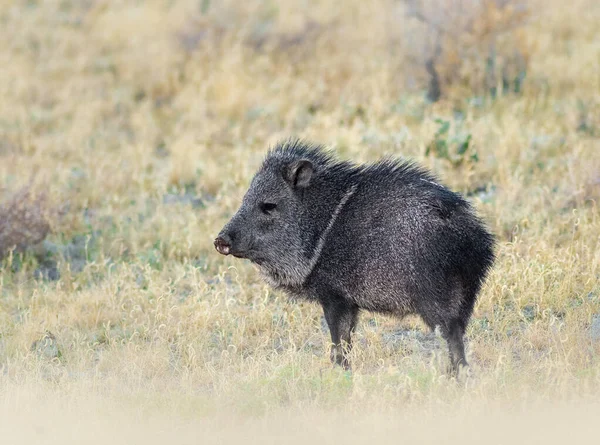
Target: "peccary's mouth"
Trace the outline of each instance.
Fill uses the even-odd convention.
[[[247,260],[257,265],[261,265],[265,263],[267,261],[261,257],[256,251],[250,250],[244,250],[246,251],[232,252],[231,251],[231,255],[237,258]]]
[[[233,251],[231,250],[231,246],[226,245],[222,245],[216,244],[215,247],[218,252],[223,255],[228,256],[226,255],[231,255],[237,258],[239,258],[243,259],[247,258],[247,254],[246,252],[238,251]]]
[[[227,256],[227,255],[231,255],[237,258],[243,259],[247,259],[248,257],[246,252],[239,252],[231,251],[231,248],[228,246],[216,246],[216,250],[221,254]]]
[[[254,262],[257,262],[252,248],[247,249],[243,250],[234,250],[234,249],[228,240],[220,236],[214,240],[214,246],[217,251],[221,254],[226,256],[231,255],[237,258],[243,259],[247,259]]]

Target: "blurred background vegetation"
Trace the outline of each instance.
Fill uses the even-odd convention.
[[[25,385],[34,393],[98,394],[139,406],[207,416],[223,404],[237,412],[257,414],[292,406],[401,408],[470,400],[522,400],[536,397],[561,398],[598,394],[600,387],[600,151],[600,4],[594,0],[390,0],[330,2],[322,0],[135,0],[15,0],[0,2],[0,370],[0,384],[7,392]],[[235,209],[269,145],[294,135],[330,146],[340,157],[363,163],[390,155],[420,161],[473,202],[499,240],[497,264],[480,299],[468,333],[470,362],[475,376],[462,391],[446,381],[439,339],[414,319],[400,321],[365,313],[358,330],[353,381],[328,367],[328,338],[318,306],[291,302],[262,283],[250,265],[216,255],[211,240]]]

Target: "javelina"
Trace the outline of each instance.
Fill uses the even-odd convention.
[[[218,253],[248,259],[255,263],[268,283],[295,296],[317,301],[322,305],[332,338],[331,360],[349,369],[347,354],[360,309],[400,316],[417,313],[431,329],[438,325],[448,344],[453,373],[458,371],[460,365],[466,365],[463,336],[479,291],[494,259],[493,238],[464,199],[441,184],[433,175],[417,165],[387,159],[366,166],[337,161],[320,147],[300,141],[288,141],[279,144],[269,152],[244,197],[241,207],[219,234],[214,243]]]

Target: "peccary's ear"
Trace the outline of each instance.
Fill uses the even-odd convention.
[[[310,183],[313,172],[313,164],[308,160],[303,159],[301,160],[295,161],[286,167],[283,172],[284,178],[293,188],[306,188]]]

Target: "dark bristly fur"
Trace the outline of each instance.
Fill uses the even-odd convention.
[[[323,307],[333,343],[331,355],[333,362],[349,368],[347,355],[360,309],[396,315],[418,314],[432,329],[438,326],[448,343],[453,373],[457,372],[460,365],[466,365],[463,337],[479,291],[494,260],[493,238],[463,198],[445,187],[431,174],[417,165],[388,159],[370,165],[359,165],[337,161],[320,147],[295,140],[281,143],[271,150],[254,178],[239,210],[215,240],[215,246],[220,253],[246,258],[256,263],[267,281],[272,285],[296,296],[318,301]]]

